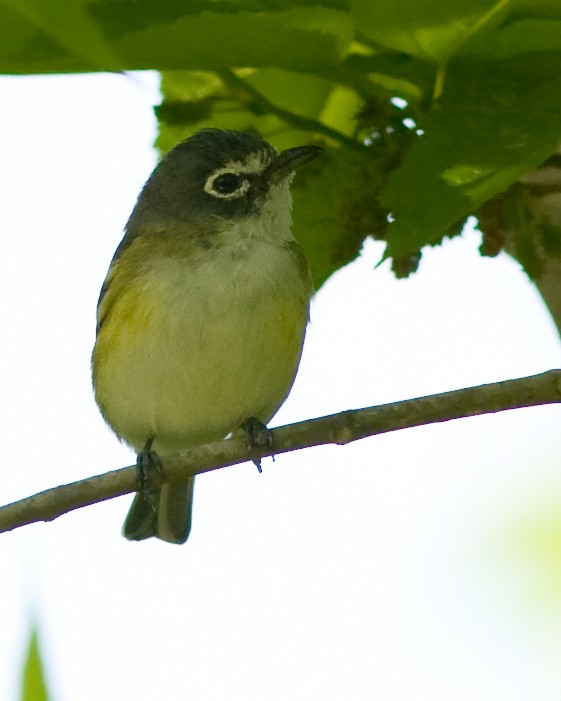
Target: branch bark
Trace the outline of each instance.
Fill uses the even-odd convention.
[[[338,414],[308,420],[274,429],[274,450],[248,449],[243,437],[239,436],[190,449],[173,456],[162,457],[162,480],[169,482],[247,461],[325,444],[344,444],[367,437],[411,427],[520,408],[561,402],[561,370],[551,370],[538,375],[505,381],[367,408],[345,411]],[[47,490],[25,499],[0,507],[0,532],[5,532],[35,522],[52,520],[73,510],[132,492],[137,490],[137,466],[130,466],[118,470]]]

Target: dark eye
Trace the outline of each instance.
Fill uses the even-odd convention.
[[[233,193],[240,188],[243,182],[242,176],[232,173],[223,173],[214,180],[212,187],[216,192],[224,195]]]

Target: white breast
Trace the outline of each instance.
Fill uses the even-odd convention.
[[[222,438],[251,416],[267,422],[285,399],[293,383],[300,357],[308,317],[309,285],[298,259],[284,241],[246,229],[237,231],[229,230],[230,243],[201,254],[193,266],[180,257],[155,260],[137,280],[133,288],[123,289],[115,298],[111,314],[100,332],[94,353],[95,395],[106,419],[118,435],[139,451],[149,437],[155,437],[154,449],[166,455],[194,444]],[[119,282],[116,276],[111,282],[112,291]]]

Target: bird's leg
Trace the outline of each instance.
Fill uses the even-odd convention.
[[[154,511],[156,511],[159,489],[162,479],[162,466],[161,461],[157,453],[151,449],[154,438],[153,436],[148,438],[143,449],[137,456],[137,466],[139,485],[139,493],[141,497],[149,503]]]
[[[274,446],[274,433],[262,422],[253,416],[243,422],[242,427],[246,440],[248,449],[264,449],[271,450]],[[259,472],[262,473],[261,459],[259,458],[253,461]]]

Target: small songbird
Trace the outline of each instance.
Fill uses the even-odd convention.
[[[109,268],[98,302],[96,341],[92,358],[93,388],[101,413],[115,434],[139,453],[139,463],[224,437],[251,421],[267,424],[285,400],[293,384],[301,356],[312,293],[311,277],[303,252],[292,234],[290,183],[296,169],[321,153],[319,146],[302,146],[279,152],[256,135],[207,128],[177,145],[163,158],[143,187]],[[154,536],[172,543],[185,543],[190,531],[194,478],[161,486],[156,494],[138,491],[122,530],[130,541]]]

